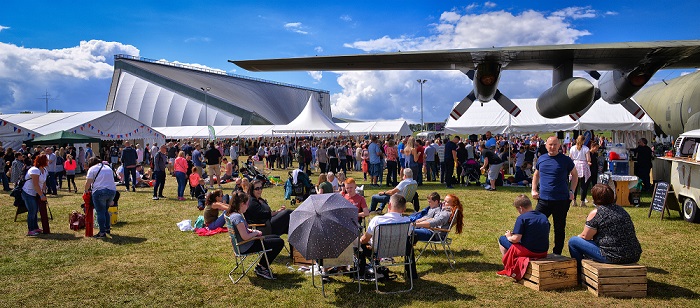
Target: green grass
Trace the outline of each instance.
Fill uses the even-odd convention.
[[[627,208],[634,220],[638,236],[644,250],[640,263],[649,267],[648,297],[643,299],[618,299],[596,298],[581,287],[549,292],[537,292],[495,275],[502,268],[496,238],[511,227],[517,214],[510,204],[518,193],[527,193],[529,189],[504,187],[495,192],[488,192],[478,187],[462,187],[449,191],[437,183],[428,183],[418,189],[423,201],[430,191],[456,194],[466,207],[464,234],[454,236],[453,248],[456,256],[456,269],[450,269],[443,256],[429,253],[418,262],[419,279],[413,292],[396,295],[375,294],[373,284],[363,283],[362,294],[355,294],[357,285],[344,278],[329,284],[326,299],[313,287],[309,276],[288,270],[286,264],[292,262],[284,251],[272,266],[277,280],[265,281],[251,274],[234,286],[227,276],[233,261],[229,239],[226,234],[204,237],[178,230],[175,224],[184,219],[195,219],[202,213],[196,209],[194,201],[175,202],[175,178],[168,176],[165,193],[168,200],[151,201],[152,190],[141,189],[136,193],[123,193],[119,211],[120,223],[113,227],[111,239],[99,240],[83,237],[84,231],[74,232],[68,228],[67,217],[70,212],[79,209],[81,197],[61,190],[58,197],[49,199],[54,218],[51,224],[52,234],[34,238],[26,237],[25,214],[20,215],[18,222],[13,222],[15,209],[5,192],[0,197],[0,307],[29,306],[198,306],[267,306],[273,303],[283,307],[322,306],[365,307],[414,306],[456,307],[461,306],[555,306],[559,307],[624,306],[700,306],[700,265],[698,261],[700,245],[696,239],[700,225],[686,223],[674,212],[672,218],[661,221],[657,212],[647,219],[649,195],[643,195],[643,208]],[[568,219],[567,238],[579,234],[590,208],[571,208]],[[283,199],[282,186],[265,190],[264,195],[274,209],[289,202]],[[275,171],[283,180],[287,178],[286,172]],[[369,196],[379,190],[367,189],[364,195]],[[356,177],[363,183],[361,173],[350,173]],[[79,177],[78,186],[85,180]]]

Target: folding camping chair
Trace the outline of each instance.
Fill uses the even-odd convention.
[[[339,271],[334,273],[321,273],[321,281],[322,293],[325,297],[325,278],[332,276],[338,275],[353,274],[358,284],[358,293],[361,293],[361,286],[360,282],[358,261],[359,257],[359,239],[360,233],[359,231],[357,241],[350,244],[341,254],[338,258],[328,259],[322,259],[320,264],[315,259],[313,264],[323,268],[331,267],[341,267],[350,266],[354,269],[352,270]],[[312,266],[312,282],[314,287],[317,287],[315,283],[315,266]]]
[[[404,196],[407,202],[411,202],[413,205],[414,209],[416,212],[420,210],[419,203],[417,196],[417,190],[418,186],[415,182],[414,184],[409,184],[405,189],[405,191],[406,195]]]
[[[376,292],[385,294],[390,293],[397,293],[411,291],[413,287],[413,278],[411,256],[406,255],[407,246],[413,243],[413,233],[411,230],[413,223],[408,222],[400,223],[381,224],[377,226],[374,233],[372,249],[372,258],[371,262],[374,272],[374,277]],[[385,266],[398,266],[402,265],[407,266],[409,270],[406,274],[406,279],[410,281],[410,288],[392,292],[383,292],[379,290],[377,275],[377,269],[380,265]],[[383,259],[390,259],[392,263],[380,264],[374,260],[381,260]],[[399,263],[395,262],[397,257],[403,257],[405,261]]]
[[[432,235],[428,241],[419,241],[421,242],[425,242],[425,246],[421,250],[416,259],[416,263],[429,246],[431,246],[433,253],[437,255],[436,249],[438,245],[442,246],[448,261],[451,268],[454,268],[455,260],[454,255],[450,247],[451,243],[451,239],[449,238],[449,234],[455,222],[455,219],[457,215],[459,210],[456,210],[451,222],[450,223],[449,229],[435,228],[427,228],[432,231]]]
[[[228,216],[225,216],[226,225],[227,227],[233,249],[236,265],[229,273],[230,280],[235,284],[241,279],[264,257],[268,268],[272,277],[273,276],[266,253],[273,250],[269,249],[265,249],[263,239],[262,237],[257,237],[244,241],[238,242],[236,238],[236,227],[232,225]],[[261,241],[262,250],[258,252],[244,253],[240,251],[239,245],[257,240]],[[234,279],[233,274],[240,266],[241,270],[241,275]],[[244,263],[249,256],[253,256],[253,261],[246,267]]]

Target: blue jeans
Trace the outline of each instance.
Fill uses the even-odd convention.
[[[225,223],[225,219],[226,211],[222,211],[224,212],[217,218],[217,220],[208,225],[207,228],[210,230],[215,230],[215,229],[223,227]]]
[[[21,195],[26,207],[28,212],[27,221],[28,231],[32,231],[38,229],[38,221],[37,216],[38,208],[38,204],[34,196],[32,196],[23,191],[22,191]]]
[[[109,203],[113,201],[117,191],[106,189],[100,189],[92,193],[92,197],[95,210],[97,216],[97,220],[99,227],[99,233],[104,233],[110,231],[110,219],[108,209]]]
[[[425,228],[415,228],[414,231],[415,241],[426,241],[430,240],[434,232],[430,230]],[[436,236],[434,239],[439,240]]]
[[[434,181],[436,180],[437,172],[437,163],[434,161],[426,161],[426,175],[427,181]]]
[[[175,172],[175,176],[177,181],[177,194],[178,198],[183,197],[184,197],[184,192],[187,182],[187,177],[186,173],[177,171],[179,172]]]
[[[586,240],[577,236],[573,236],[575,237],[570,238],[568,244],[569,250],[572,258],[576,259],[580,268],[581,265],[581,260],[585,258],[591,259],[597,262],[608,263],[605,257],[601,255],[600,249],[593,240]]]
[[[390,195],[379,195],[377,194],[372,196],[371,200],[370,211],[375,211],[378,203],[380,204],[380,206],[379,211],[383,210],[384,206],[388,203],[390,199]]]
[[[0,181],[2,181],[3,189],[3,190],[8,191],[10,191],[11,190],[9,184],[9,180],[7,176],[4,172],[0,172]]]

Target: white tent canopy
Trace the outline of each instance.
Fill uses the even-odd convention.
[[[308,100],[306,105],[299,115],[294,120],[288,124],[274,127],[273,132],[288,133],[312,133],[317,132],[321,133],[334,132],[348,132],[348,130],[341,127],[336,124],[324,114],[313,95],[311,95]]]
[[[12,123],[23,131],[30,131],[34,132],[35,136],[26,136],[24,140],[61,131],[68,131],[92,137],[100,138],[102,140],[131,140],[135,139],[154,140],[154,141],[163,140],[164,135],[150,127],[118,111],[89,111],[87,112],[45,113],[11,114],[0,115],[0,120]]]
[[[401,119],[394,121],[359,122],[343,123],[336,124],[347,132],[340,133],[346,136],[359,136],[372,134],[383,135],[398,135],[402,136],[411,135],[411,131],[407,123]],[[215,132],[217,138],[246,138],[269,137],[293,136],[295,132],[280,132],[283,126],[277,125],[232,125],[230,126],[214,126]],[[177,127],[159,127],[154,129],[164,134],[169,139],[205,139],[209,137],[207,127],[203,126],[179,126]],[[332,133],[325,133],[321,132],[311,133],[298,133],[298,135],[328,136]]]
[[[522,111],[518,117],[512,117],[495,101],[484,103],[482,107],[478,102],[472,105],[459,120],[448,119],[445,129],[447,133],[456,134],[482,134],[490,130],[493,134],[506,133],[530,133],[577,130],[609,130],[632,131],[652,131],[654,123],[652,119],[646,115],[640,120],[636,119],[620,105],[610,104],[602,100],[596,101],[589,111],[576,122],[567,116],[551,119],[543,117],[537,112],[535,105],[536,99],[515,99],[514,102]]]
[[[19,149],[23,141],[31,139],[42,135],[30,130],[25,128],[17,124],[4,120],[0,114],[0,116],[0,137],[0,141],[2,141],[3,147],[8,148]]]

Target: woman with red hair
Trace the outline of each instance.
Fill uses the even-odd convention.
[[[461,234],[463,227],[463,206],[457,196],[453,194],[448,194],[445,198],[443,204],[439,206],[439,195],[436,193],[431,193],[428,198],[431,209],[429,209],[426,215],[416,221],[416,228],[414,231],[415,237],[415,241],[429,241],[433,235],[433,231],[428,228],[450,229],[450,224],[454,221],[453,226],[456,226],[456,234]],[[444,238],[445,234],[440,234]]]
[[[41,233],[47,234],[50,233],[46,208],[46,204],[47,198],[44,192],[46,188],[46,182],[48,174],[47,165],[48,167],[48,157],[44,154],[39,154],[34,160],[34,166],[27,171],[25,178],[27,180],[22,188],[22,197],[28,212],[27,221],[28,231],[27,236],[35,236]],[[41,208],[42,222],[43,230],[38,227],[37,213]]]

